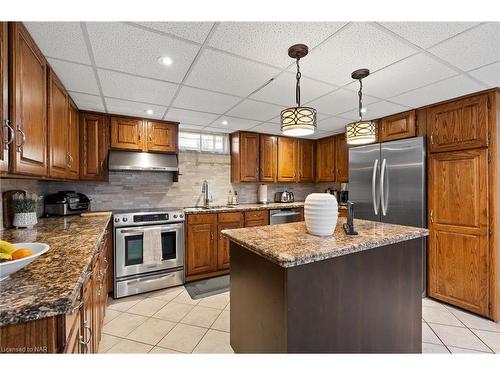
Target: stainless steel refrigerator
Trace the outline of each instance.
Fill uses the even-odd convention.
[[[349,200],[354,203],[354,218],[404,225],[420,227],[426,227],[426,150],[424,137],[416,137],[407,139],[349,148]],[[423,282],[422,290],[425,294],[426,284],[425,266],[426,262],[426,242],[424,238],[422,242],[423,260]]]

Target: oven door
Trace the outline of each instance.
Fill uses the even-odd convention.
[[[144,226],[121,228],[115,228],[115,266],[116,278],[140,274],[184,266],[184,223],[157,226],[160,228],[162,249],[162,261],[155,265],[144,265],[143,261],[144,231],[154,226]]]

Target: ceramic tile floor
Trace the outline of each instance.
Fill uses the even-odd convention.
[[[233,353],[229,343],[229,321],[230,297],[228,292],[198,300],[192,300],[182,285],[181,286],[151,293],[114,300],[110,299],[106,314],[103,337],[99,349],[100,353]],[[424,298],[422,310],[422,353],[500,353],[500,325],[434,300]]]

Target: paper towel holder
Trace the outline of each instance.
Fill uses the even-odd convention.
[[[267,204],[268,203],[267,192],[267,185],[265,184],[259,184],[258,191],[258,202],[263,204]]]

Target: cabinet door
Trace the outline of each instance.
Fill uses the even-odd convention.
[[[241,181],[247,182],[258,181],[259,177],[259,134],[255,133],[241,133],[240,138],[240,159],[241,177]]]
[[[49,177],[63,178],[67,177],[69,168],[68,135],[69,126],[68,101],[68,96],[65,89],[53,71],[49,69],[48,78],[48,140],[49,162]]]
[[[177,129],[178,125],[173,123],[172,124],[160,122],[147,121],[147,134],[148,138],[147,149],[149,151],[171,153],[175,153],[177,150]]]
[[[488,146],[487,132],[488,134],[488,122],[487,95],[485,94],[456,101],[428,108],[428,117],[427,121],[430,135],[429,142],[429,146],[430,152],[435,152],[470,149]]]
[[[69,112],[68,144],[68,156],[69,160],[68,169],[68,177],[72,179],[78,179],[79,175],[79,121],[78,110],[71,100],[69,100],[68,110]]]
[[[488,316],[489,291],[488,287],[490,258],[488,250],[488,184],[487,149],[477,150],[431,154],[429,160],[429,179],[428,184],[429,202],[429,295],[433,297],[482,315]]]
[[[335,137],[329,137],[318,140],[316,144],[316,182],[334,182],[336,178],[335,173]]]
[[[87,113],[81,113],[80,118],[80,178],[86,180],[107,180],[107,174],[106,163],[109,144],[107,135],[108,129],[106,119],[104,116]]]
[[[295,182],[297,178],[297,139],[293,138],[282,137],[278,137],[277,177],[277,182]]]
[[[111,117],[111,148],[130,150],[141,151],[145,148],[144,135],[145,132],[143,128],[144,126],[143,120],[118,117]]]
[[[406,112],[390,116],[384,118],[379,121],[380,131],[380,140],[381,142],[400,139],[412,137],[416,136],[415,111]]]
[[[0,22],[0,123],[0,172],[7,172],[9,167],[9,147],[8,145],[9,141],[14,135],[13,131],[8,126],[8,76],[7,53],[7,22]]]
[[[217,215],[211,214],[206,215],[197,215],[195,222],[189,223],[188,220],[187,239],[187,274],[188,276],[196,274],[212,272],[217,270],[217,239],[216,235],[217,229]]]
[[[347,143],[345,138],[345,134],[341,134],[336,136],[335,149],[335,155],[336,177],[336,181],[341,182],[348,182],[349,178],[349,166],[348,153],[349,155]]]
[[[81,333],[80,337],[81,341],[81,351],[85,354],[94,352],[93,341],[92,321],[93,296],[93,291],[92,293],[93,285],[92,276],[90,275],[84,284],[82,290],[83,305],[81,309],[81,325],[80,329]]]
[[[243,219],[242,215],[239,221],[222,223],[218,223],[218,262],[217,269],[219,270],[228,269],[230,265],[229,239],[222,237],[221,231],[225,229],[229,229],[242,228],[243,226]]]
[[[260,173],[259,180],[262,182],[276,182],[277,156],[277,137],[269,135],[260,135]]]
[[[298,153],[297,157],[298,161],[298,175],[297,182],[313,182],[314,178],[314,142],[310,140],[302,139],[298,139]]]
[[[15,143],[11,149],[11,172],[15,174],[27,174],[37,176],[47,176],[47,170],[47,78],[46,74],[47,68],[46,60],[39,50],[22,23],[12,22],[9,32],[10,45],[9,49],[10,55],[11,77],[10,112],[11,125],[15,130]]]

